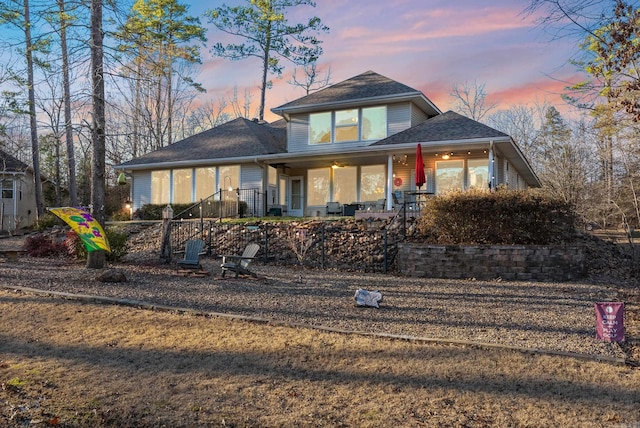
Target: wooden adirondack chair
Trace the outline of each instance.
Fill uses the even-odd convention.
[[[249,271],[249,266],[259,249],[259,245],[254,243],[249,243],[246,247],[242,255],[223,255],[223,260],[221,265],[223,278],[228,270],[235,272],[235,277],[238,278],[239,274],[248,274],[256,278],[256,273]]]
[[[195,239],[191,240],[188,240],[185,245],[184,255],[184,259],[177,260],[177,264],[178,268],[193,269],[202,269],[202,265],[200,263],[200,257],[203,253],[203,249],[205,244],[203,240],[199,239]]]

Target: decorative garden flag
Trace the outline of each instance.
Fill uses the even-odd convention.
[[[599,302],[595,304],[596,316],[596,338],[600,340],[612,342],[625,342],[624,321],[624,303],[618,302]]]
[[[68,224],[72,229],[80,237],[88,252],[99,250],[111,251],[110,247],[103,229],[96,219],[95,220],[91,214],[81,208],[69,207],[61,207],[59,208],[50,208],[49,211],[59,217]]]

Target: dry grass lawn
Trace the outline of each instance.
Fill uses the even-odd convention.
[[[457,346],[449,346],[321,332],[273,325],[64,300],[59,298],[0,291],[0,426],[121,427],[330,427],[448,426],[457,427],[513,426],[640,427],[640,370],[631,367],[568,358]]]

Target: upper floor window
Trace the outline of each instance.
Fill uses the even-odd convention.
[[[382,106],[383,107],[378,107],[362,108],[362,140],[376,140],[386,138],[387,134],[387,126],[386,107]]]
[[[358,117],[359,113],[357,109],[352,109],[348,110],[340,110],[335,112],[335,142],[350,141],[357,141],[359,138],[359,124]]]
[[[313,145],[354,141],[378,140],[387,137],[387,111],[386,106],[377,106],[358,109],[351,109],[339,110],[332,112],[312,113],[309,117],[309,143]]]
[[[311,144],[315,144],[332,143],[332,138],[331,131],[332,127],[331,122],[331,112],[325,112],[323,113],[315,113],[310,115],[310,127],[309,132]]]

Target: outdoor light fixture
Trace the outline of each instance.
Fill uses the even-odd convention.
[[[337,161],[334,161],[332,165],[331,166],[332,169],[337,169],[341,167],[338,163]]]
[[[406,154],[397,155],[393,154],[392,157],[393,161],[398,163],[402,165],[407,165],[408,157],[408,155]]]
[[[442,155],[442,159],[444,160],[448,160],[450,157],[454,155],[454,153],[452,152],[448,153],[446,153]]]

